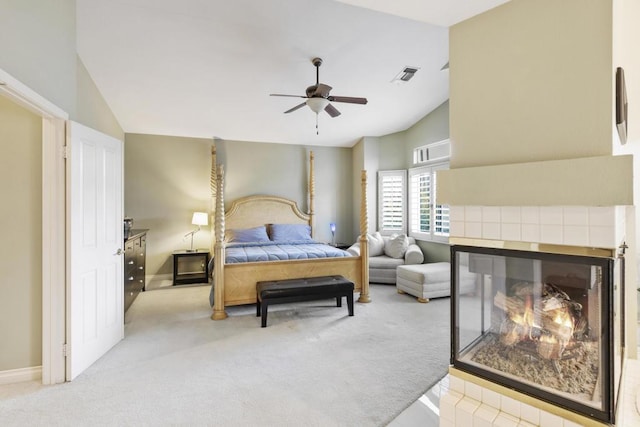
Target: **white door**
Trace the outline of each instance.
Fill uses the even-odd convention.
[[[67,180],[68,193],[69,273],[67,284],[67,351],[66,374],[67,381],[72,380],[98,359],[124,337],[123,287],[123,149],[121,141],[74,122],[69,122]]]

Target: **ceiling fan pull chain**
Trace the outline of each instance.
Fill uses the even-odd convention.
[[[319,135],[318,117],[318,115],[316,112],[316,134]]]

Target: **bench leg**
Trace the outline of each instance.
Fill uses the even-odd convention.
[[[354,297],[353,292],[346,294],[348,308],[349,314],[349,316],[354,316]]]
[[[256,317],[260,317],[261,315],[261,303],[259,297],[257,298],[256,309],[257,309],[256,313]]]
[[[337,297],[336,298],[337,307],[342,307],[342,296],[339,296]]]
[[[265,302],[263,302],[261,306],[261,327],[263,327],[263,328],[267,326],[267,312],[268,304]]]

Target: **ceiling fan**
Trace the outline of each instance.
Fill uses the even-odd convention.
[[[337,102],[367,105],[367,99],[360,97],[353,97],[337,96],[329,95],[332,87],[319,82],[319,68],[323,61],[317,57],[312,59],[312,63],[316,68],[316,84],[306,88],[306,95],[269,94],[271,96],[294,97],[306,99],[307,100],[284,112],[286,114],[297,110],[307,105],[316,113],[316,128],[318,128],[317,121],[317,115],[323,110],[327,112],[331,117],[338,117],[341,113],[329,102]]]

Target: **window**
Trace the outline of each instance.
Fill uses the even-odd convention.
[[[378,229],[383,234],[402,233],[406,233],[406,170],[393,170],[391,171],[378,171]]]
[[[440,163],[434,165],[415,168],[409,170],[408,201],[409,235],[420,240],[448,241],[449,231],[449,207],[446,205],[440,205],[435,203],[436,186],[436,170],[448,169],[448,163]]]
[[[416,164],[430,163],[448,161],[450,154],[450,139],[440,141],[428,144],[414,149],[413,154],[413,163]]]

